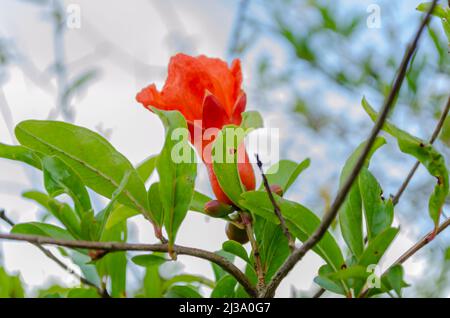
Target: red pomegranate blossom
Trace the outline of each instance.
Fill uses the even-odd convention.
[[[231,201],[222,190],[215,175],[211,161],[210,147],[206,147],[213,141],[209,138],[203,138],[201,143],[194,143],[194,133],[201,129],[202,133],[211,128],[221,129],[225,125],[231,124],[240,125],[246,105],[246,93],[241,89],[242,81],[242,73],[239,59],[234,60],[230,67],[223,60],[202,56],[194,57],[183,54],[177,54],[170,59],[168,70],[168,77],[162,90],[158,91],[154,83],[150,85],[137,94],[136,100],[147,108],[153,107],[163,110],[179,110],[186,120],[190,131],[191,143],[195,146],[207,168],[210,182],[213,190],[218,200],[231,205]],[[238,158],[238,169],[242,183],[247,190],[255,190],[255,176],[246,152],[238,151],[238,157],[242,153],[245,158]]]

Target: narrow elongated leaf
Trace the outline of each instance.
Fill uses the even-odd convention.
[[[24,192],[23,196],[36,202],[46,209],[50,213],[65,226],[72,236],[76,238],[81,238],[81,220],[72,208],[66,203],[62,203],[46,194],[36,191]]]
[[[246,133],[243,129],[234,125],[228,125],[223,127],[223,128],[217,136],[212,147],[212,153],[213,169],[221,188],[227,196],[234,204],[239,204],[240,196],[245,190],[238,171],[238,152],[242,150],[244,145],[242,143]]]
[[[394,207],[391,199],[383,200],[382,193],[382,189],[375,178],[367,168],[363,168],[358,178],[358,184],[360,188],[361,196],[364,208],[367,230],[368,241],[371,242],[373,238],[386,229],[390,227],[393,221],[394,213]]]
[[[391,123],[387,121],[382,129],[397,139],[398,146],[402,152],[413,156],[427,169],[429,173],[437,179],[437,182],[429,200],[429,214],[434,223],[436,229],[439,224],[439,220],[445,200],[449,191],[449,179],[444,156],[436,150],[431,144],[404,131],[398,128]],[[363,107],[373,121],[377,120],[378,116],[377,112],[371,107],[365,98],[362,101]]]
[[[41,169],[41,162],[39,156],[32,150],[28,148],[21,146],[16,146],[0,143],[0,157],[3,158],[23,162],[28,164],[38,169]]]
[[[49,156],[57,156],[78,173],[84,184],[100,194],[110,198],[119,185],[127,171],[132,171],[126,191],[119,197],[119,202],[136,209],[144,214],[148,213],[148,202],[145,187],[141,179],[129,161],[121,154],[105,139],[96,133],[85,128],[62,122],[29,120],[18,124],[15,130],[16,136],[21,144]]]
[[[375,237],[371,243],[369,243],[363,254],[361,256],[358,262],[359,265],[364,266],[368,266],[374,264],[378,264],[378,263],[398,233],[399,229],[391,227],[385,230],[376,237]]]
[[[265,274],[265,278],[268,283],[274,274],[284,262],[290,253],[288,241],[282,230],[280,225],[271,222],[257,215],[254,215],[254,230],[259,249],[261,260]],[[253,267],[251,267],[252,271]]]
[[[362,254],[364,248],[363,235],[363,225],[362,204],[359,186],[357,180],[356,180],[352,186],[343,204],[339,211],[339,222],[342,234],[343,237],[352,254],[358,257]],[[362,142],[347,160],[342,170],[340,178],[340,187],[342,187],[344,183],[350,175],[356,163],[366,144],[366,142]],[[375,141],[366,159],[365,167],[368,167],[371,158],[375,151],[386,143],[385,139],[379,136]]]
[[[145,267],[158,266],[168,261],[170,261],[162,256],[151,254],[147,255],[139,255],[132,258],[132,261],[137,265]]]
[[[276,164],[267,170],[266,175],[268,181],[270,185],[277,184],[282,188],[284,193],[288,192],[287,191],[297,178],[303,171],[309,167],[310,163],[310,158],[304,160],[298,164],[293,161],[287,160],[281,160]],[[262,183],[259,189],[262,190],[264,189],[264,185]]]
[[[162,204],[160,192],[159,187],[159,182],[152,184],[149,189],[148,192],[149,205],[155,220],[158,225],[162,226],[164,221],[164,210]]]
[[[62,193],[66,193],[74,200],[75,210],[80,218],[81,218],[84,213],[92,209],[89,195],[85,187],[80,178],[73,169],[66,165],[63,161],[58,158],[53,156],[51,157],[48,156],[43,158],[42,162],[44,177],[44,182],[47,192],[53,197],[57,196]]]
[[[70,240],[74,240],[74,237],[66,230],[60,227],[53,225],[45,223],[35,222],[30,222],[28,223],[21,223],[16,225],[11,229],[11,233],[34,235],[44,236],[53,238],[58,239]]]
[[[197,167],[195,153],[188,142],[188,131],[186,121],[179,111],[164,111],[153,109],[163,122],[166,130],[165,144],[157,160],[156,165],[160,178],[159,186],[159,192],[162,206],[164,210],[164,223],[169,240],[169,246],[173,246],[179,228],[186,215],[193,196]],[[176,132],[180,135],[175,136]]]
[[[329,265],[324,265],[320,267],[318,275],[314,278],[314,282],[320,286],[321,287],[329,291],[336,293],[336,294],[345,295],[346,293],[344,289],[339,282],[336,281],[328,277],[328,275],[335,272]]]

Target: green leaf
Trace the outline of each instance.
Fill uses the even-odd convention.
[[[27,223],[23,223],[17,224],[11,229],[11,233],[33,235],[44,236],[53,238],[57,239],[70,240],[74,240],[74,237],[66,230],[57,226],[45,223],[35,222],[31,222]]]
[[[346,295],[346,293],[342,286],[337,282],[333,280],[328,277],[327,278],[328,274],[335,272],[329,265],[324,265],[320,267],[319,271],[319,275],[314,278],[314,282],[320,286],[321,287],[329,291],[342,295]]]
[[[291,233],[298,239],[303,242],[311,236],[318,227],[320,223],[320,219],[315,214],[305,207],[295,202],[287,200],[275,195],[275,197]],[[241,205],[251,212],[264,218],[278,225],[279,221],[275,215],[272,204],[266,192],[258,191],[252,191],[242,194]],[[327,231],[321,240],[313,249],[321,257],[335,270],[339,270],[345,262],[341,251],[333,236]]]
[[[264,126],[264,122],[259,112],[255,111],[249,111],[242,113],[242,121],[240,127],[246,130],[250,129],[254,129],[263,128]]]
[[[111,283],[110,286],[110,295],[113,297],[126,297],[127,261],[126,252],[115,252],[113,253],[109,253],[99,260],[95,262],[98,274],[102,280],[109,279]],[[104,242],[127,242],[127,226],[125,221],[108,230],[104,231],[100,240]]]
[[[331,272],[326,275],[329,278],[336,281],[342,280],[357,279],[361,279],[365,281],[370,274],[370,272],[368,272],[366,267],[359,265],[354,265],[347,268],[342,269],[336,272]]]
[[[67,294],[67,298],[100,298],[100,297],[96,290],[92,288],[73,288],[69,290]]]
[[[432,13],[434,15],[440,18],[449,18],[450,16],[450,14],[447,9],[442,6],[438,4],[437,4],[434,9]],[[416,9],[417,10],[424,13],[428,12],[431,6],[432,2],[424,2],[426,3],[422,3],[417,6]]]
[[[364,208],[367,227],[367,231],[368,241],[371,242],[373,238],[392,225],[394,214],[394,207],[391,199],[384,200],[382,196],[382,189],[375,178],[367,168],[363,168],[360,173],[358,179],[358,184],[360,188],[361,196]]]
[[[190,205],[189,210],[195,211],[197,212],[204,213],[204,208],[205,204],[213,199],[208,196],[197,191],[194,191],[193,197],[191,202]]]
[[[196,162],[195,153],[188,141],[188,131],[186,121],[179,111],[163,111],[152,108],[162,121],[166,130],[165,144],[157,160],[156,166],[160,177],[159,190],[161,201],[164,211],[164,223],[169,240],[169,247],[173,246],[179,228],[186,215],[193,196],[197,167]],[[179,133],[177,140],[174,140],[176,132]]]
[[[412,135],[398,128],[389,122],[387,120],[382,129],[397,139],[398,145],[401,151],[414,157],[427,169],[429,173],[437,179],[437,182],[429,200],[429,214],[436,228],[438,227],[440,217],[444,203],[449,191],[449,179],[444,156],[435,149],[431,144]],[[369,104],[364,97],[362,104],[365,110],[373,121],[377,121],[378,115],[374,109]]]
[[[44,183],[47,191],[53,198],[63,193],[68,194],[74,202],[75,210],[80,218],[81,218],[84,213],[92,209],[89,195],[79,176],[68,166],[62,161],[56,157],[47,157],[49,156],[43,158],[42,163],[44,178]]]
[[[394,290],[400,298],[402,295],[402,288],[407,286],[409,285],[404,282],[403,276],[404,278],[404,271],[402,266],[400,265],[396,265],[392,267],[391,267],[385,275],[387,282],[390,288]]]
[[[243,142],[246,132],[241,128],[234,125],[227,125],[220,131],[216,138],[212,147],[212,153],[213,169],[221,188],[230,200],[237,205],[240,199],[240,196],[245,190],[240,178],[238,170],[238,148],[241,150],[244,145]]]
[[[161,278],[159,274],[159,271],[157,266],[153,266],[151,267],[147,267],[143,281],[143,296],[146,298],[162,298],[163,296],[163,289],[162,285],[163,283]]]
[[[24,298],[25,294],[23,286],[19,275],[11,275],[7,273],[3,267],[0,267],[0,298]]]
[[[234,298],[235,296],[235,287],[236,289],[237,282],[235,278],[229,275],[226,275],[223,277],[217,282],[216,286],[213,290],[210,297],[213,298]]]
[[[357,264],[363,266],[368,266],[374,264],[378,264],[378,263],[398,233],[400,229],[391,227],[383,231],[370,242],[364,252],[361,256]]]
[[[139,255],[132,258],[132,261],[136,264],[143,267],[159,266],[169,260],[161,256],[153,254],[148,254],[150,255]]]
[[[257,215],[254,215],[254,230],[259,249],[262,264],[265,271],[265,279],[267,283],[284,262],[290,253],[288,241],[282,230],[280,225],[271,222]],[[250,267],[253,271],[253,267]]]
[[[41,162],[39,156],[32,150],[22,146],[17,146],[7,145],[0,142],[0,157],[3,158],[23,162],[28,164],[38,169],[41,169]]]
[[[310,163],[310,159],[308,158],[298,164],[293,161],[287,160],[281,160],[276,164],[271,167],[267,170],[266,175],[268,181],[270,185],[277,184],[282,188],[284,193],[288,190],[302,172],[309,167]],[[263,190],[265,185],[261,184],[259,190]]]
[[[83,183],[101,195],[111,198],[127,171],[132,171],[126,191],[119,197],[119,202],[136,209],[145,215],[148,211],[147,195],[144,184],[136,171],[128,160],[121,154],[105,139],[96,133],[85,128],[62,122],[52,121],[27,120],[18,124],[15,129],[16,137],[22,145],[50,156],[57,156],[78,173]]]
[[[167,292],[164,297],[167,298],[202,298],[202,296],[193,288],[189,286],[183,286],[173,285]]]
[[[214,263],[211,263],[213,270],[216,282],[218,281],[227,274],[222,268]],[[215,253],[223,257],[232,263],[234,262],[235,256],[235,255],[222,250],[220,250],[216,252]]]
[[[159,188],[160,183],[156,182],[151,185],[148,191],[148,197],[150,209],[151,210],[155,220],[157,224],[161,226],[163,224],[164,220],[164,210],[162,205],[160,193]]]
[[[149,179],[155,169],[158,156],[154,155],[149,157],[138,165],[136,168],[136,170],[139,175],[141,179],[144,183]]]
[[[360,191],[358,182],[354,182],[348,194],[339,211],[339,222],[343,238],[353,255],[357,257],[361,255],[364,249],[362,205]],[[366,144],[366,142],[362,142],[356,149],[347,160],[342,170],[340,178],[340,186],[341,188],[350,175],[356,163]],[[364,166],[368,167],[371,158],[376,150],[386,143],[385,139],[381,137],[377,137],[366,159]]]
[[[30,199],[36,202],[46,209],[50,213],[65,226],[72,236],[76,238],[81,238],[81,221],[77,214],[73,210],[68,204],[62,203],[46,194],[36,191],[30,191],[23,193],[23,197]]]
[[[114,192],[110,201],[106,207],[99,213],[97,215],[93,223],[96,224],[95,235],[95,240],[99,240],[105,230],[108,220],[116,204],[116,202],[127,186],[131,172],[126,173],[118,188]]]
[[[247,262],[250,262],[247,253],[245,249],[242,245],[235,241],[231,240],[230,240],[223,243],[222,248],[225,251],[235,255]]]
[[[122,222],[130,218],[139,214],[138,210],[133,209],[121,204],[116,204],[113,209],[109,217],[105,226],[106,229],[109,229]]]

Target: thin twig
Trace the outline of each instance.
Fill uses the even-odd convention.
[[[316,291],[312,297],[313,298],[319,298],[327,291],[323,288],[320,288],[317,292]]]
[[[430,144],[433,144],[439,135],[442,129],[449,111],[450,109],[450,96],[448,99],[445,107],[435,128],[431,138],[429,139]],[[395,195],[392,200],[392,201],[395,206],[398,202],[401,196],[406,189],[419,166],[421,162],[417,161],[412,168],[409,173],[407,177],[404,181]]]
[[[169,249],[168,244],[142,244],[115,242],[99,242],[76,240],[70,240],[56,239],[48,237],[32,235],[5,233],[0,233],[0,239],[19,241],[24,241],[43,245],[47,244],[52,245],[62,246],[70,248],[79,248],[95,250],[101,250],[110,252],[123,251],[139,251],[146,252],[150,251],[167,253]],[[182,255],[188,255],[207,260],[218,265],[237,280],[251,297],[256,297],[256,290],[243,272],[232,263],[225,258],[215,253],[195,248],[176,245],[174,245],[172,249],[175,253]]]
[[[382,275],[386,274],[393,266],[400,265],[407,261],[411,257],[424,247],[429,243],[439,234],[447,228],[450,224],[450,218],[448,218],[438,227],[436,231],[433,230],[427,234],[420,240],[416,243],[396,260]],[[366,297],[369,291],[367,287],[361,292],[360,297]]]
[[[414,39],[408,47],[403,58],[393,85],[386,99],[375,124],[371,132],[364,148],[349,176],[341,188],[327,213],[324,216],[319,226],[311,236],[306,240],[302,246],[294,251],[276,273],[273,277],[272,281],[268,284],[266,288],[259,296],[262,297],[272,297],[281,282],[298,262],[302,259],[304,255],[314,247],[322,238],[335,218],[340,208],[359,173],[364,164],[367,157],[378,134],[382,128],[385,122],[399,92],[407,71],[409,63],[417,47],[418,42],[423,31],[430,18],[431,14],[438,0],[434,0],[414,37]]]
[[[50,251],[39,244],[35,243],[30,243],[35,246],[49,258],[64,270],[76,278],[85,285],[90,286],[96,289],[97,293],[101,296],[105,298],[109,298],[110,297],[106,290],[101,289],[94,283],[90,281],[84,277],[80,275],[66,264],[59,259]],[[0,219],[4,220],[4,221],[13,228],[16,224],[8,217],[2,208],[0,211]]]
[[[258,281],[257,288],[258,291],[262,290],[265,286],[265,274],[263,269],[262,264],[259,248],[253,233],[252,221],[249,215],[244,212],[240,212],[241,219],[245,227],[246,233],[249,239],[252,249],[255,265],[255,270],[257,274]]]
[[[289,231],[284,218],[281,213],[281,210],[276,201],[270,188],[270,186],[266,176],[263,171],[262,164],[258,154],[256,154],[256,156],[257,164],[260,170],[263,181],[264,186],[266,191],[273,206],[274,210],[274,211],[280,222],[281,227],[284,234],[288,240],[289,245],[291,252],[295,249],[295,240]]]

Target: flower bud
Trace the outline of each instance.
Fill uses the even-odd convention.
[[[226,233],[227,237],[231,240],[233,240],[241,244],[246,244],[249,240],[247,233],[245,229],[241,229],[231,223],[227,223],[226,228]]]
[[[234,211],[233,207],[230,205],[225,204],[217,200],[212,200],[208,202],[207,202],[204,207],[204,212],[209,216],[217,218],[225,217],[226,216]]]
[[[271,186],[270,184],[270,189],[272,193],[277,194],[279,196],[283,196],[284,193],[282,187],[280,185],[276,184],[272,184]]]

